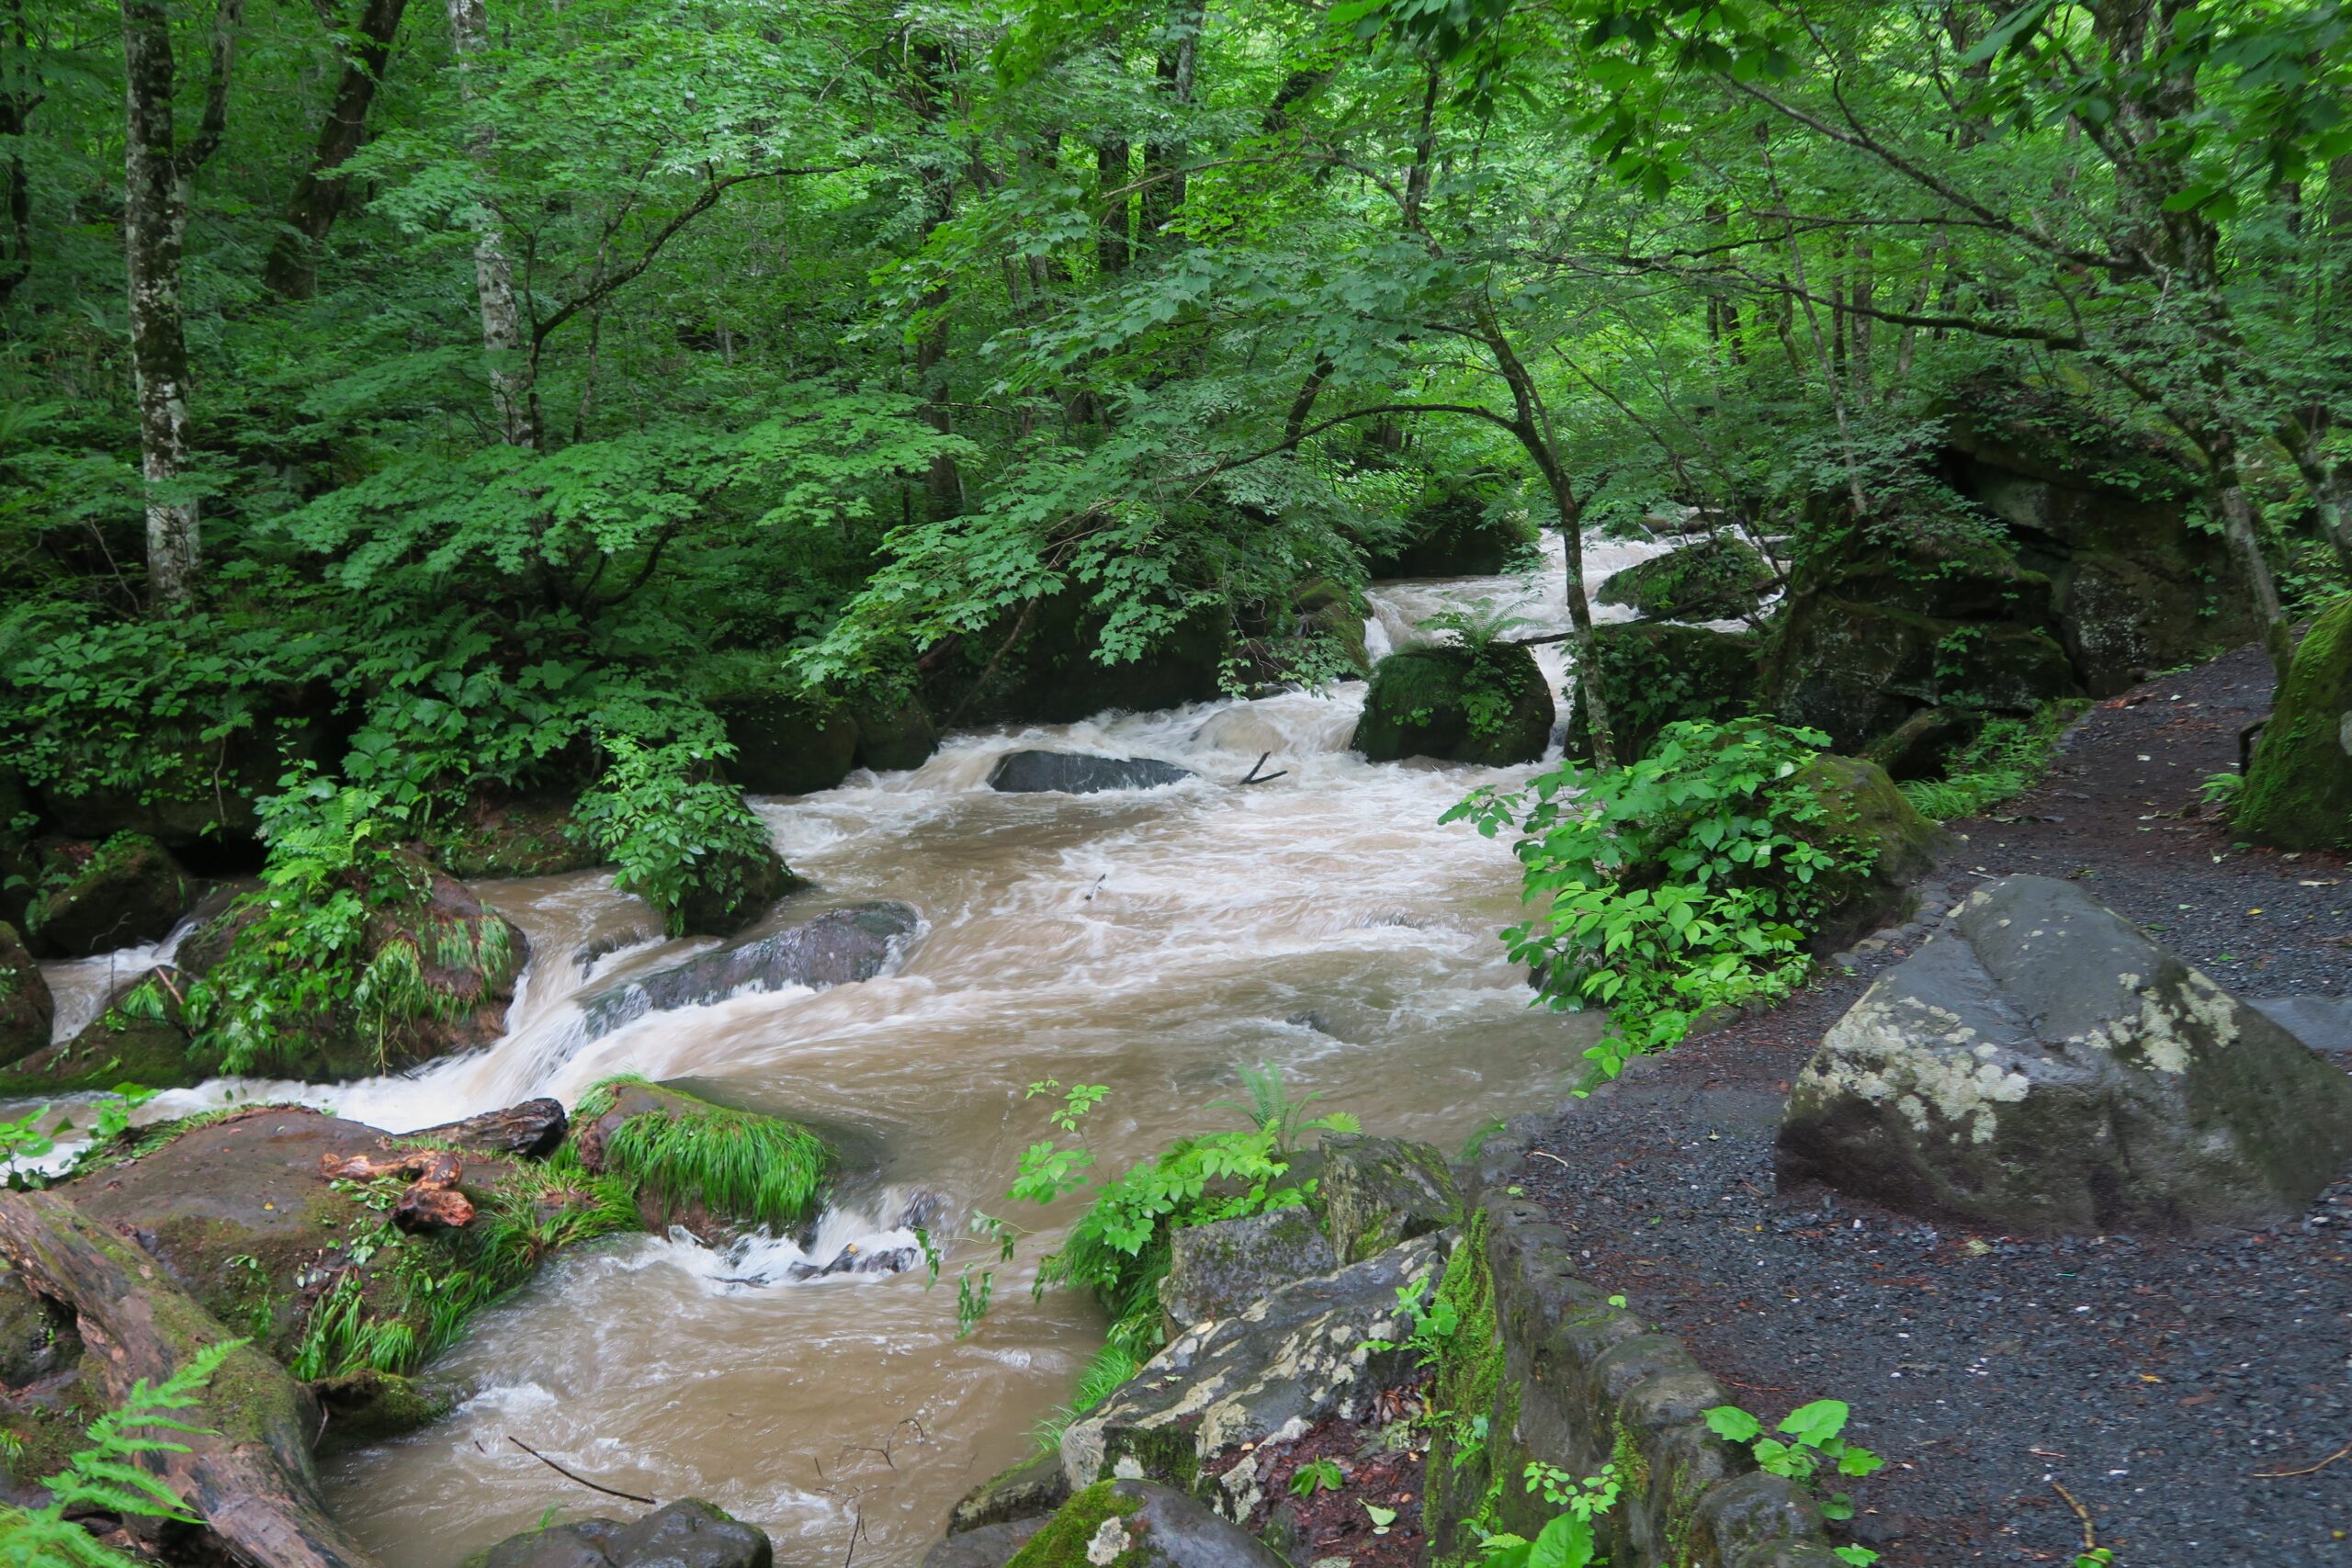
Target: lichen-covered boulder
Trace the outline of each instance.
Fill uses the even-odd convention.
[[[920,699],[910,697],[895,705],[867,704],[854,713],[857,734],[854,761],[856,766],[877,772],[904,771],[920,767],[937,750],[937,729],[931,715]]]
[[[35,960],[13,926],[0,921],[0,1064],[14,1063],[49,1045],[54,1015],[53,997]]]
[[[1077,795],[1151,788],[1175,784],[1195,776],[1190,770],[1158,759],[1109,757],[1091,754],[1031,750],[1006,753],[990,771],[988,785],[1000,793],[1061,793]]]
[[[911,906],[895,901],[876,901],[842,907],[775,932],[702,953],[675,964],[639,976],[592,995],[582,1004],[588,1035],[596,1038],[650,1012],[712,1004],[740,994],[797,987],[818,988],[862,981],[877,976],[922,927],[921,916]]]
[[[1376,665],[1351,747],[1373,761],[1394,761],[1416,755],[1490,767],[1538,761],[1546,750],[1556,715],[1552,690],[1528,648],[1498,642],[1475,650],[1456,646],[1414,647],[1393,653]]]
[[[1615,572],[1603,581],[1596,596],[1601,604],[1627,605],[1642,615],[1655,619],[1708,620],[1740,616],[1755,610],[1776,583],[1779,575],[1758,549],[1735,536],[1720,535],[1705,537]]]
[[[1778,1137],[1778,1168],[1783,1184],[1816,1181],[1901,1208],[2017,1232],[2178,1231],[2274,1224],[2295,1217],[2352,1159],[2352,1078],[2066,881],[2015,875],[1975,892],[1921,950],[1877,982],[1832,1030],[1795,1083]]]
[[[1204,1224],[1177,1227],[1170,1234],[1171,1262],[1159,1287],[1165,1316],[1179,1329],[1240,1312],[1283,1284],[1331,1272],[1340,1262],[1308,1209],[1294,1206]]]
[[[2237,834],[2254,841],[2298,850],[2352,846],[2352,596],[2346,596],[2321,614],[2302,641],[2256,749],[2231,824]]]
[[[465,1568],[773,1568],[772,1540],[761,1529],[738,1520],[706,1500],[688,1498],[662,1506],[632,1523],[600,1517],[547,1526],[513,1536],[468,1560]]]
[[[1010,1560],[1011,1568],[1289,1568],[1284,1560],[1247,1531],[1173,1489],[1136,1478],[1101,1482],[1076,1494]]]
[[[1818,820],[1792,823],[1792,834],[1838,856],[1845,867],[1816,875],[1808,887],[1815,909],[1809,949],[1818,956],[1840,950],[1863,934],[1907,916],[1916,904],[1917,881],[1932,869],[1951,840],[1948,834],[1918,812],[1877,763],[1856,758],[1824,753],[1781,787],[1788,797],[1805,797],[1820,809]]]
[[[99,843],[57,842],[46,846],[40,886],[27,909],[27,936],[38,950],[55,956],[86,956],[161,940],[193,905],[196,887],[161,844],[145,835],[122,833]]]
[[[1256,1472],[1248,1457],[1228,1470],[1223,1463],[1242,1449],[1283,1435],[1293,1438],[1327,1415],[1353,1416],[1381,1391],[1410,1373],[1411,1355],[1394,1346],[1407,1333],[1397,1307],[1399,1289],[1432,1282],[1447,1250],[1441,1236],[1423,1236],[1333,1273],[1283,1285],[1241,1314],[1197,1325],[1176,1337],[1104,1403],[1066,1427],[1058,1451],[1074,1491],[1114,1477],[1146,1477],[1222,1500],[1221,1507],[1239,1517],[1256,1504]]]
[[[1462,1217],[1462,1199],[1442,1154],[1430,1145],[1365,1134],[1330,1134],[1323,1138],[1321,1169],[1315,1201],[1322,1213],[1324,1228],[1340,1262],[1353,1265],[1397,1246],[1458,1224]]]
[[[1595,669],[1611,712],[1617,759],[1622,762],[1642,759],[1665,726],[1687,720],[1722,721],[1747,714],[1755,705],[1763,640],[1758,634],[1666,624],[1627,623],[1595,626]],[[1580,675],[1569,681],[1572,694],[1566,749],[1586,759],[1592,755]]]

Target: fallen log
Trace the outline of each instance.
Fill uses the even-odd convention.
[[[560,1102],[549,1098],[537,1098],[512,1107],[421,1130],[406,1135],[420,1140],[452,1145],[491,1155],[542,1157],[552,1153],[565,1136],[568,1117]]]
[[[139,1454],[136,1461],[179,1495],[233,1558],[254,1568],[375,1568],[375,1560],[339,1529],[318,1500],[311,1447],[318,1418],[308,1395],[281,1367],[248,1345],[232,1351],[216,1372],[191,1423],[218,1428],[210,1435],[174,1434],[187,1451]],[[236,1337],[172,1283],[159,1264],[52,1192],[0,1192],[0,1253],[37,1292],[72,1308],[109,1404],[119,1404],[139,1379],[161,1384],[209,1347]]]

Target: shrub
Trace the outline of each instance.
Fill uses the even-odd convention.
[[[669,935],[685,935],[695,906],[712,905],[722,923],[742,913],[753,901],[763,906],[778,888],[775,855],[767,829],[735,787],[714,776],[715,766],[731,753],[723,744],[697,745],[683,742],[648,747],[626,736],[607,736],[603,742],[612,760],[602,779],[578,804],[578,827],[617,868],[615,885],[641,897],[662,916]]]

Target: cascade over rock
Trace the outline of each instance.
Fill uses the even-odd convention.
[[[2352,1078],[2067,881],[2012,875],[1973,894],[1922,949],[1880,979],[1831,1031],[1796,1081],[1778,1137],[1781,1183],[1817,1182],[1915,1212],[2026,1232],[2170,1231],[2274,1224],[2294,1218],[2352,1159]]]

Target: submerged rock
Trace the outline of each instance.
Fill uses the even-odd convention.
[[[12,1063],[49,1046],[54,1014],[54,998],[37,964],[14,927],[0,921],[0,1064]]]
[[[2240,837],[2294,850],[2352,846],[2352,595],[2347,595],[2320,615],[2298,649],[2247,771],[2244,792],[2232,816],[2232,827]]]
[[[1354,1416],[1378,1393],[1410,1373],[1411,1354],[1396,1348],[1374,1350],[1371,1343],[1401,1340],[1398,1290],[1432,1280],[1447,1252],[1442,1237],[1425,1236],[1328,1275],[1282,1285],[1241,1314],[1196,1326],[1179,1336],[1103,1404],[1067,1427],[1059,1449],[1065,1474],[1074,1490],[1111,1477],[1139,1475],[1204,1494],[1222,1487],[1237,1517],[1254,1504],[1255,1467],[1248,1458],[1216,1480],[1204,1478],[1238,1450],[1284,1434],[1293,1438],[1327,1415]]]
[[[1163,1312],[1178,1330],[1238,1313],[1283,1284],[1331,1272],[1340,1262],[1307,1208],[1290,1207],[1204,1224],[1180,1226],[1170,1232],[1171,1262],[1159,1287]]]
[[[911,906],[893,900],[844,906],[778,932],[714,950],[596,993],[582,1003],[589,1038],[596,1038],[649,1013],[716,1003],[737,995],[797,986],[815,988],[863,981],[880,974],[900,946],[921,931],[922,918]]]
[[[27,910],[27,936],[34,947],[53,956],[82,957],[162,940],[194,903],[195,886],[160,842],[143,835],[122,832],[98,844],[56,842],[44,852],[40,883]]]
[[[1798,1079],[1780,1129],[1778,1164],[1782,1183],[1817,1181],[1898,1207],[2013,1231],[2101,1232],[2268,1225],[2296,1217],[2352,1158],[2352,1079],[2067,881],[2014,875],[1975,893],[1918,953],[1879,980],[1832,1030]]]
[[[1156,759],[1121,758],[1042,750],[1024,750],[1006,754],[992,769],[988,781],[990,788],[1006,793],[1055,793],[1083,794],[1150,788],[1182,782],[1196,775],[1187,769]]]
[[[1016,1568],[1289,1568],[1284,1560],[1254,1536],[1179,1492],[1143,1480],[1123,1479],[1101,1483],[1077,1493],[1009,1561]]]
[[[707,1501],[690,1497],[659,1507],[631,1524],[601,1517],[549,1526],[514,1535],[466,1561],[465,1568],[773,1568],[773,1546],[765,1531],[738,1520]]]
[[[1556,715],[1553,694],[1531,650],[1521,646],[1497,642],[1476,650],[1452,645],[1408,648],[1382,660],[1374,670],[1363,713],[1350,746],[1373,761],[1394,761],[1414,755],[1492,767],[1537,761],[1546,750]]]

